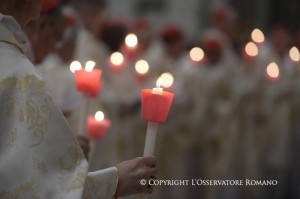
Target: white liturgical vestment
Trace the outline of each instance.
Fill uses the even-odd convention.
[[[25,36],[18,23],[10,16],[0,15],[0,109],[0,199],[49,199],[114,198],[117,184],[117,172],[116,168],[109,168],[104,170],[88,173],[88,165],[81,150],[63,116],[45,88],[45,84],[40,75],[24,54],[28,43]]]

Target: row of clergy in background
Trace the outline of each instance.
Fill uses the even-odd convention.
[[[159,35],[155,33],[150,22],[145,19],[138,19],[129,25],[120,20],[104,18],[105,7],[102,3],[90,5],[89,1],[84,1],[84,6],[70,5],[62,7],[57,3],[52,4],[42,10],[43,27],[32,21],[26,31],[32,43],[32,59],[44,77],[48,88],[62,110],[74,132],[78,132],[79,115],[83,97],[77,92],[73,74],[69,68],[79,64],[84,66],[87,61],[94,61],[97,67],[103,70],[101,93],[91,101],[88,112],[92,115],[101,109],[113,124],[102,140],[93,143],[93,155],[89,157],[91,171],[112,165],[129,158],[142,155],[145,137],[146,122],[141,120],[140,105],[140,89],[154,87],[159,76],[163,79],[161,87],[176,94],[167,122],[160,126],[156,153],[159,161],[160,179],[189,179],[193,178],[210,179],[273,179],[279,181],[275,187],[243,186],[193,186],[172,186],[156,187],[153,198],[227,198],[282,198],[295,197],[299,192],[299,146],[300,126],[297,120],[300,116],[300,56],[298,48],[300,44],[299,35],[294,40],[284,27],[278,26],[271,29],[267,37],[258,28],[249,33],[249,41],[239,41],[237,29],[237,17],[231,8],[224,6],[212,11],[210,27],[202,33],[198,41],[189,49],[183,31],[175,25],[166,25]],[[45,39],[43,43],[34,42],[37,35]],[[48,46],[55,43],[51,54],[46,54]]]

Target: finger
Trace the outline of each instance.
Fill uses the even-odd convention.
[[[144,167],[140,169],[136,172],[135,173],[135,177],[141,179],[149,178],[151,176],[156,176],[158,174],[158,170],[159,169],[155,168]]]
[[[149,168],[148,171],[148,176],[156,176],[158,173],[158,169],[156,168]]]
[[[149,167],[156,167],[157,163],[157,159],[153,156],[148,156],[150,157],[144,157],[145,164]]]

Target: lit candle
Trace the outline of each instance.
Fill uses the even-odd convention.
[[[81,108],[80,119],[78,124],[78,128],[79,134],[85,135],[86,133],[86,120],[88,112],[89,101],[89,97],[96,97],[98,94],[100,90],[101,85],[100,84],[100,80],[102,72],[102,71],[98,69],[94,69],[95,65],[95,62],[91,61],[86,62],[85,69],[82,69],[81,63],[78,61],[73,61],[70,66],[70,68],[71,72],[75,73],[75,78],[76,82],[77,90],[83,93],[82,105]]]
[[[99,111],[94,115],[96,116],[89,116],[87,120],[87,132],[90,139],[95,140],[101,140],[104,136],[106,132],[109,128],[111,126],[111,122],[109,120],[105,119],[104,118],[104,113],[100,111]]]
[[[116,52],[112,53],[109,59],[109,66],[113,71],[118,72],[122,70],[124,67],[125,69],[125,60],[123,54],[119,52]]]
[[[144,82],[146,79],[147,74],[149,70],[149,65],[147,61],[143,60],[138,60],[140,61],[137,61],[135,65],[135,69],[137,74],[137,78],[140,82]]]
[[[156,86],[158,86],[152,89],[152,93],[155,94],[161,95],[163,91],[163,88],[160,87],[162,83],[162,79],[160,78],[159,77],[156,83]]]
[[[138,52],[138,39],[136,35],[132,33],[129,33],[125,38],[125,42],[123,46],[122,44],[121,50],[123,54],[124,52],[125,57],[130,60],[134,59],[137,56]]]
[[[256,58],[259,52],[259,50],[257,46],[254,42],[248,42],[245,46],[243,54],[244,59],[248,61],[252,61],[256,60]]]
[[[265,37],[263,33],[260,29],[256,28],[252,31],[251,35],[251,39],[256,43],[263,43],[265,41]]]
[[[102,71],[99,69],[94,69],[96,63],[94,61],[90,61],[86,62],[85,69],[82,69],[80,62],[76,61],[75,61],[71,63],[70,68],[71,71],[75,72],[75,77],[77,89],[78,91],[82,92],[91,97],[96,97],[99,93],[101,86],[100,82],[101,78]]]
[[[289,54],[290,58],[294,63],[298,63],[300,61],[300,57],[299,50],[298,51],[297,47],[294,46],[290,49]]]
[[[137,47],[138,43],[138,40],[136,35],[132,33],[128,34],[125,38],[125,43],[127,47],[133,48]]]
[[[204,52],[201,48],[197,47],[195,47],[191,49],[189,55],[189,56],[193,63],[194,62],[196,64],[202,63],[204,59]]]
[[[159,79],[161,79],[161,87],[162,87],[166,90],[172,90],[172,88],[174,85],[174,78],[172,74],[168,72],[164,72],[166,73],[162,73]]]
[[[96,112],[95,116],[89,116],[87,119],[87,132],[88,136],[91,140],[91,150],[89,156],[91,161],[95,158],[96,146],[97,142],[103,139],[104,136],[107,131],[111,125],[111,123],[109,120],[105,119],[104,114],[102,111],[97,111],[99,112]]]
[[[274,81],[278,79],[280,74],[280,71],[278,65],[274,62],[273,62],[269,64],[266,69],[266,75],[268,79]]]
[[[147,129],[145,145],[144,152],[144,156],[150,156],[154,155],[155,145],[158,123],[160,123],[165,122],[174,96],[174,94],[165,91],[164,92],[162,88],[160,88],[160,84],[162,83],[162,79],[160,77],[157,82],[157,87],[150,90],[151,89],[143,89],[141,94],[142,106],[142,115],[143,119],[148,121],[148,125]]]

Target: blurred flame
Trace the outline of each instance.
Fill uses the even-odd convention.
[[[140,60],[136,62],[135,67],[136,72],[143,75],[147,73],[149,70],[149,65],[147,61],[143,60]]]
[[[94,61],[87,61],[85,66],[85,70],[88,72],[92,72],[92,71],[94,68],[96,64]]]
[[[96,111],[95,118],[97,121],[103,121],[104,119],[104,113],[102,111],[98,111],[97,113]]]
[[[251,36],[252,40],[257,43],[261,43],[265,41],[265,37],[263,33],[260,29],[256,28],[252,31]]]
[[[70,71],[73,73],[75,73],[76,70],[81,70],[82,68],[81,63],[78,61],[73,61],[70,65]]]
[[[157,80],[156,85],[157,88],[160,88],[162,84],[163,80],[160,76]]]
[[[160,77],[162,80],[161,86],[167,88],[171,87],[172,86],[174,82],[174,78],[172,74],[170,73],[163,73]]]
[[[279,73],[280,73],[278,65],[274,62],[273,62],[269,64],[266,69],[267,75],[272,78],[275,79],[279,77]]]
[[[191,49],[190,54],[190,58],[194,61],[198,62],[202,60],[204,57],[204,52],[201,48],[197,47],[195,47]]]
[[[251,42],[247,43],[245,47],[245,51],[247,54],[248,55],[253,57],[258,55],[258,48],[254,42]]]
[[[294,47],[291,48],[289,52],[289,55],[292,61],[299,62],[300,60],[300,54],[298,49],[294,46]]]
[[[132,48],[137,46],[138,42],[138,39],[136,35],[132,33],[128,34],[125,38],[125,43],[127,46]]]
[[[112,54],[110,58],[111,63],[115,65],[121,65],[124,61],[124,56],[119,52],[116,52],[112,53]]]

